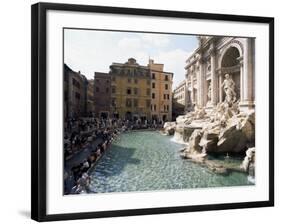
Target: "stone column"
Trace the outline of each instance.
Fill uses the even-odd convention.
[[[240,107],[248,108],[252,108],[253,106],[253,84],[254,86],[253,79],[253,56],[252,39],[250,38],[246,38],[244,49],[243,62],[243,99],[241,96],[241,100]]]
[[[187,91],[188,91],[187,87],[188,87],[187,75],[186,74],[185,83],[185,89],[183,90],[185,90],[184,105],[184,110],[186,113],[187,109],[188,102],[188,98],[187,95],[188,97]]]
[[[197,81],[197,95],[196,93],[197,97],[196,102],[199,107],[200,105],[201,99],[200,95],[201,97],[201,88],[200,84],[201,86],[201,80],[200,82],[201,77],[200,76],[200,72],[198,71],[197,70],[198,65],[196,65],[196,73],[197,79],[196,77]]]
[[[191,103],[193,107],[193,105],[195,100],[194,97],[194,76],[193,78],[194,75],[192,71],[190,75],[191,79],[191,94],[190,99],[191,97]]]
[[[243,56],[239,57],[237,60],[239,61],[240,67],[240,104],[243,101],[244,97],[244,74],[243,69],[244,71],[243,60]]]
[[[244,57],[243,65],[244,63],[243,69],[244,67],[243,72],[243,95],[242,102],[246,104],[246,103],[249,99],[248,98],[248,84],[249,80],[248,80],[250,69],[249,71],[248,57],[249,55],[248,42],[246,39],[246,42],[244,46],[244,54],[243,59]]]
[[[201,54],[200,57],[198,61],[199,63],[199,71],[197,81],[198,100],[198,105],[201,107],[205,106],[204,105],[204,91],[205,85],[204,87],[204,82],[203,78],[204,80],[203,67],[203,59]]]
[[[215,106],[217,104],[218,100],[217,92],[218,88],[218,84],[217,86],[218,81],[216,73],[216,54],[214,46],[214,44],[212,44],[210,49],[211,59],[211,101],[213,106]]]
[[[221,71],[218,72],[219,80],[219,101],[220,103],[223,102],[223,96],[222,83],[223,81],[221,80],[223,80]]]

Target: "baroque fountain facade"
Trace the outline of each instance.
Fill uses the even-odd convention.
[[[250,173],[253,178],[255,174],[255,112],[254,105],[255,99],[254,76],[254,38],[212,37],[198,37],[199,42],[199,46],[191,56],[186,61],[186,83],[187,95],[185,104],[186,114],[178,117],[175,122],[167,122],[164,126],[164,133],[168,135],[174,135],[174,140],[186,143],[186,147],[181,150],[181,156],[206,166],[211,170],[215,172],[224,174],[232,170]],[[240,155],[245,158],[238,167],[229,166],[227,163],[221,164],[208,159],[208,154],[223,155],[226,159],[231,155]]]

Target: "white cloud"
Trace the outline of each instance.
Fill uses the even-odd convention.
[[[65,62],[75,71],[81,70],[81,72],[89,78],[93,78],[95,72],[109,72],[109,66],[114,62],[125,63],[130,57],[134,57],[140,65],[147,65],[149,57],[154,59],[155,63],[160,63],[164,64],[164,70],[174,73],[173,89],[181,81],[185,78],[185,72],[184,67],[186,58],[191,54],[181,48],[172,48],[172,39],[171,39],[164,35],[150,34],[129,34],[120,36],[120,34],[112,33],[93,32],[91,31],[68,31],[65,40]]]
[[[166,51],[162,51],[157,55],[153,58],[155,62],[156,63],[160,63],[164,64],[164,70],[169,72],[173,72],[174,73],[173,84],[173,88],[175,88],[181,81],[185,79],[185,71],[184,69],[185,65],[185,61],[191,54],[191,52],[188,52],[181,49],[174,49],[176,50]]]
[[[123,38],[119,41],[117,46],[122,49],[125,50],[130,50],[132,49],[137,50],[141,48],[142,46],[141,40],[138,38],[130,38],[124,37],[126,38]]]
[[[163,47],[167,46],[170,42],[169,38],[165,37],[167,36],[152,34],[141,34],[140,36],[142,40],[143,40],[146,45],[150,45],[158,47]]]

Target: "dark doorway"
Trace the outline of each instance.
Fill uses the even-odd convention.
[[[114,113],[113,116],[115,119],[119,119],[119,113]]]
[[[158,119],[157,115],[152,115],[152,120],[158,121]]]
[[[126,111],[125,118],[127,120],[132,120],[132,114],[129,110],[127,113]]]
[[[107,119],[108,117],[108,112],[102,112],[101,111],[100,116],[102,119]]]

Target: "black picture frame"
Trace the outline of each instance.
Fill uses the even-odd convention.
[[[32,4],[31,23],[32,28],[31,33],[32,38],[31,55],[32,62],[31,67],[32,78],[31,89],[32,100],[31,111],[32,142],[31,169],[31,174],[32,178],[31,183],[31,218],[37,221],[48,221],[93,218],[140,215],[170,213],[215,210],[262,207],[274,206],[274,18],[266,17],[262,17],[201,13],[178,11],[153,10],[149,9],[125,8],[82,5],[47,3],[38,3],[33,5]],[[104,13],[130,15],[177,18],[203,19],[207,20],[260,23],[269,25],[269,119],[268,123],[269,127],[269,188],[269,200],[263,201],[236,203],[212,204],[205,205],[187,206],[167,207],[139,209],[121,210],[93,212],[62,214],[48,215],[46,212],[46,171],[46,146],[47,142],[46,135],[47,122],[46,87],[46,14],[48,10],[57,10],[93,13]]]

